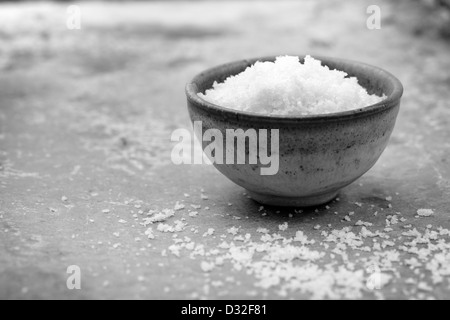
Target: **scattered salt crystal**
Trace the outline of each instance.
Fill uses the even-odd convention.
[[[420,282],[417,286],[419,290],[428,291],[433,291],[433,288],[428,285],[428,284],[424,282]]]
[[[355,225],[358,226],[362,226],[369,227],[373,225],[373,224],[368,222],[364,222],[360,220],[356,222]]]
[[[288,229],[288,224],[289,223],[285,222],[284,223],[279,225],[278,227],[280,231],[284,231]]]
[[[203,237],[205,237],[213,235],[215,230],[213,228],[209,228],[203,235]]]
[[[169,209],[165,209],[160,212],[155,214],[148,218],[145,218],[143,223],[144,225],[145,226],[153,223],[165,221],[167,219],[175,215],[175,214],[174,210]]]
[[[205,272],[209,272],[213,270],[215,266],[215,264],[211,262],[203,261],[201,263],[201,269]]]
[[[164,233],[172,233],[179,232],[183,231],[186,225],[187,224],[181,221],[182,220],[179,220],[175,221],[174,225],[170,225],[162,223],[159,223],[157,227],[157,230]]]
[[[193,211],[189,213],[189,216],[191,217],[195,217],[199,214],[198,213],[197,211]]]
[[[181,247],[178,245],[172,245],[168,247],[168,250],[174,255],[178,257],[180,257],[180,253]]]
[[[313,244],[316,242],[313,240],[309,241],[307,237],[301,230],[297,231],[293,240],[295,242],[299,242],[303,245]]]
[[[234,227],[232,227],[228,229],[227,230],[228,233],[234,235],[235,235],[239,232],[239,228],[232,226]]]
[[[155,239],[155,236],[154,236],[152,228],[148,228],[145,232],[145,234],[148,238],[149,239]]]
[[[383,249],[387,247],[394,247],[395,245],[395,243],[391,241],[383,241],[382,246]]]
[[[185,205],[183,204],[181,204],[177,201],[174,207],[174,210],[177,211],[181,210],[185,208]]]
[[[418,209],[417,212],[418,216],[423,217],[429,217],[434,214],[434,211],[431,209]]]

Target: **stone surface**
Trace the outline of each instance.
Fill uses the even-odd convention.
[[[366,24],[368,0],[351,3],[306,1],[301,3],[213,2],[173,3],[82,4],[82,30],[67,30],[65,23],[67,6],[54,4],[0,4],[0,298],[14,299],[53,298],[79,299],[130,298],[175,299],[196,298],[308,298],[312,296],[300,287],[282,293],[277,285],[262,289],[254,276],[227,263],[208,272],[210,256],[191,258],[184,248],[178,257],[168,249],[174,242],[174,234],[158,232],[153,224],[154,239],[148,239],[142,222],[149,210],[173,209],[177,201],[186,205],[165,222],[171,225],[182,217],[187,225],[184,231],[175,233],[179,239],[187,236],[207,250],[216,249],[229,228],[240,227],[240,233],[258,240],[257,228],[262,227],[292,237],[298,229],[317,243],[312,247],[326,256],[315,264],[324,268],[332,263],[349,269],[364,270],[363,261],[375,253],[346,248],[348,259],[333,259],[334,243],[324,248],[322,232],[349,226],[357,233],[362,229],[354,224],[359,220],[372,223],[371,231],[384,230],[389,214],[406,218],[386,232],[395,245],[386,249],[399,251],[399,260],[382,272],[394,277],[380,290],[361,289],[361,298],[450,298],[448,275],[440,283],[434,283],[432,275],[426,268],[427,256],[415,269],[404,262],[415,255],[403,252],[405,224],[423,233],[427,226],[450,228],[450,74],[449,45],[428,32],[412,33],[417,12],[404,2],[394,5],[381,0],[382,30],[367,30]],[[302,54],[306,53],[343,57],[362,61],[388,69],[404,83],[405,91],[396,127],[388,147],[374,168],[341,193],[340,201],[294,214],[294,209],[264,208],[243,195],[243,191],[208,165],[174,166],[169,158],[174,144],[169,139],[174,129],[190,127],[184,95],[184,84],[196,73],[210,66],[243,58],[276,54]],[[82,290],[67,290],[67,267],[79,265],[82,276]],[[431,217],[416,217],[419,208],[434,209]],[[450,266],[450,256],[445,249],[441,269]],[[289,226],[284,232],[277,227],[287,221]],[[214,235],[202,237],[209,228],[214,228]],[[196,217],[189,216],[189,211],[199,211]],[[365,239],[367,245],[373,246],[372,239]],[[195,210],[190,204],[202,205]],[[442,242],[450,242],[444,234]]]

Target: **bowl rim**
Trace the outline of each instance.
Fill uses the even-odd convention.
[[[271,56],[239,60],[219,65],[208,69],[196,75],[191,81],[186,84],[185,91],[188,101],[194,103],[206,111],[225,116],[229,116],[243,120],[255,121],[256,120],[282,123],[315,122],[324,122],[345,120],[349,120],[370,115],[384,111],[397,105],[403,93],[403,86],[399,79],[384,69],[362,62],[352,60],[316,55],[310,55],[321,61],[324,66],[328,63],[340,63],[371,69],[378,72],[383,80],[389,81],[393,86],[392,93],[388,95],[385,99],[375,104],[356,109],[331,113],[312,115],[293,116],[285,115],[269,115],[232,109],[209,102],[197,95],[199,91],[197,83],[203,80],[204,78],[233,66],[241,65],[249,67],[258,61],[274,61],[278,55]],[[307,55],[294,55],[302,59]]]

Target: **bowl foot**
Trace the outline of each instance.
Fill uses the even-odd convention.
[[[248,191],[252,199],[262,204],[267,205],[277,206],[294,207],[303,207],[316,206],[324,204],[332,200],[337,197],[339,190],[319,195],[302,197],[287,197],[270,195],[257,193],[250,191]]]

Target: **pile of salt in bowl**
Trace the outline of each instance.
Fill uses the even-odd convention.
[[[296,56],[281,56],[276,58],[275,62],[257,62],[241,73],[227,78],[223,83],[214,83],[212,88],[203,93],[199,93],[200,97],[209,102],[227,108],[248,112],[267,115],[296,116],[333,113],[361,108],[378,103],[386,98],[385,96],[370,95],[363,87],[358,84],[357,78],[348,76],[344,71],[332,70],[328,67],[321,65],[321,61],[317,60],[310,56],[306,56],[303,65]]]

